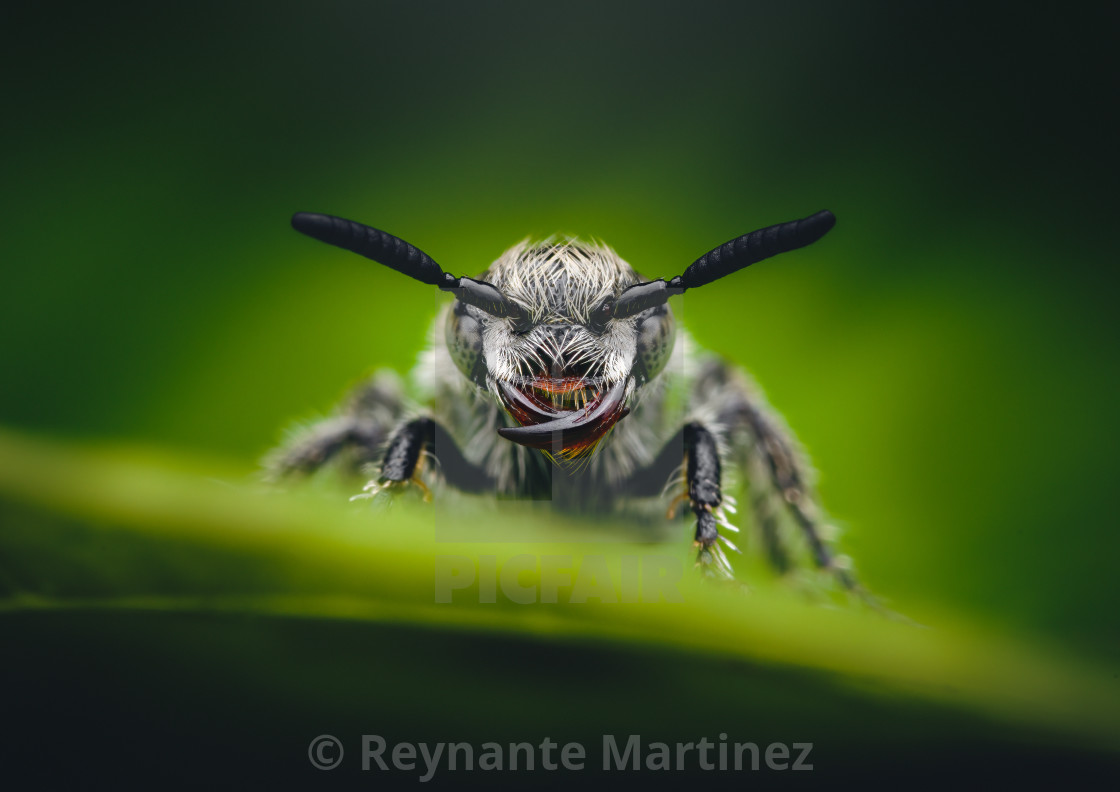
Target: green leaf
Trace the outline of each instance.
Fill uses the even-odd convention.
[[[617,596],[628,564],[687,562],[687,542],[636,542],[628,526],[583,525],[533,506],[461,499],[446,508],[403,498],[388,509],[374,509],[326,486],[288,494],[259,485],[242,471],[133,449],[66,446],[0,433],[0,610],[7,678],[21,680],[8,708],[20,737],[9,744],[11,766],[46,778],[97,771],[171,781],[184,778],[183,745],[192,751],[191,770],[219,768],[256,780],[314,781],[306,744],[320,733],[337,734],[349,753],[344,772],[359,772],[362,734],[379,734],[389,742],[426,741],[578,741],[588,749],[588,772],[600,768],[603,734],[640,734],[644,742],[814,743],[814,774],[946,772],[945,756],[1018,774],[1060,773],[1070,762],[1111,764],[1120,745],[1120,687],[1115,674],[1091,661],[949,615],[922,626],[761,581],[748,592],[703,582],[690,568],[672,587],[680,602],[578,602],[570,582],[557,586],[557,602],[516,603],[503,590],[503,572],[528,563],[518,582],[538,600],[549,586],[536,567],[558,557],[572,581],[597,569]],[[470,585],[451,592],[451,603],[435,601],[449,561],[469,569]],[[78,765],[58,764],[43,736],[66,743]],[[123,763],[113,750],[121,740],[133,747]],[[503,541],[468,541],[497,531]],[[686,768],[699,773],[695,752]]]

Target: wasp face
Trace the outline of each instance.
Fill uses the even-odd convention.
[[[609,248],[567,241],[517,246],[502,256],[482,277],[525,310],[523,319],[497,318],[466,304],[458,303],[448,316],[447,345],[459,369],[479,386],[492,393],[517,426],[498,430],[508,440],[545,451],[561,462],[587,456],[618,421],[624,418],[638,389],[662,371],[672,349],[674,323],[667,305],[661,305],[625,319],[611,319],[614,300],[628,287],[640,281],[636,273]]]

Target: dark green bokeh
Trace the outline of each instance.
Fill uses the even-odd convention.
[[[840,218],[836,231],[812,249],[759,266],[686,298],[684,321],[700,342],[749,367],[814,456],[826,505],[847,528],[843,543],[872,587],[919,620],[947,610],[1110,658],[1120,655],[1114,563],[1120,550],[1112,492],[1117,431],[1115,130],[1108,119],[1116,84],[1115,9],[1064,9],[1060,18],[941,4],[554,4],[405,2],[66,9],[33,6],[4,10],[6,105],[0,172],[3,188],[0,425],[24,431],[85,440],[121,441],[233,459],[247,474],[289,420],[327,410],[349,382],[374,367],[410,368],[436,309],[430,289],[297,236],[286,224],[293,210],[327,211],[372,223],[414,242],[455,273],[475,273],[520,237],[561,232],[602,238],[650,277],[675,274],[706,249],[748,230],[829,207]]]

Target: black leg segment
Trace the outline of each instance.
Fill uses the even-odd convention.
[[[308,475],[337,458],[344,457],[349,468],[356,472],[363,465],[376,461],[378,452],[387,434],[384,427],[372,421],[364,420],[355,416],[345,415],[323,421],[304,433],[295,441],[272,456],[266,463],[275,479],[291,475]]]
[[[467,460],[447,430],[431,418],[423,417],[408,422],[393,435],[382,461],[380,482],[384,483],[409,481],[415,475],[423,452],[435,458],[446,481],[451,485],[465,492],[476,493],[492,490],[496,484],[485,471]]]

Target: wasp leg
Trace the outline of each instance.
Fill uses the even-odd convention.
[[[760,538],[770,564],[780,576],[792,570],[792,563],[788,549],[780,536],[779,511],[781,507],[770,488],[753,485],[751,489],[751,511],[758,529]],[[751,480],[758,481],[763,477],[752,475]]]
[[[833,553],[824,538],[824,527],[819,509],[791,442],[768,418],[757,406],[746,402],[736,411],[754,439],[753,452],[759,460],[776,498],[781,501],[806,539],[815,564],[822,569],[828,570],[844,588],[854,592],[862,591],[855,578],[845,566],[845,559]],[[775,518],[762,516],[760,524],[772,558],[777,559],[785,556],[776,529]],[[768,524],[773,533],[768,537]],[[761,496],[769,501],[771,497]]]
[[[384,487],[398,486],[410,481],[420,483],[417,477],[425,457],[430,457],[437,462],[442,475],[448,484],[464,492],[477,493],[492,490],[495,486],[494,480],[482,469],[466,459],[454,440],[444,427],[431,418],[421,417],[410,421],[399,428],[390,441],[381,465],[381,473],[375,484]]]
[[[722,468],[717,442],[712,432],[700,422],[690,422],[681,428],[665,445],[650,465],[634,473],[622,486],[622,491],[633,497],[648,497],[662,494],[667,480],[671,487],[679,478],[684,490],[673,499],[669,513],[675,513],[677,506],[686,500],[696,519],[694,542],[697,549],[697,564],[709,575],[722,578],[732,578],[732,569],[720,542],[735,551],[737,547],[718,531],[721,526],[729,530],[737,530],[728,523],[723,513],[725,501],[721,491]],[[677,473],[683,471],[683,479]]]
[[[339,460],[347,471],[356,475],[365,466],[378,461],[385,442],[405,409],[399,379],[391,372],[381,372],[354,389],[335,416],[324,419],[301,430],[290,440],[266,458],[265,465],[272,479],[279,479],[290,475],[309,474],[335,460]]]
[[[356,472],[361,466],[376,461],[378,450],[383,443],[387,434],[385,428],[353,416],[339,416],[323,420],[301,433],[297,440],[273,455],[266,464],[273,478],[281,478],[286,476],[311,473],[338,457],[347,457],[347,467]]]
[[[746,466],[750,477],[751,502],[760,536],[770,562],[779,573],[791,570],[793,562],[780,531],[780,518],[783,512],[789,516],[805,540],[814,565],[830,573],[841,586],[875,607],[880,607],[848,568],[848,559],[833,552],[826,539],[828,530],[816,500],[809,474],[809,468],[792,435],[742,373],[717,361],[707,365],[698,378],[694,391],[698,399],[705,397],[717,414],[716,422],[725,434],[730,454]]]
[[[718,447],[714,436],[702,423],[695,422],[684,425],[683,432],[685,456],[685,478],[690,506],[696,518],[695,544],[698,548],[697,562],[708,575],[731,578],[733,574],[729,561],[718,542],[722,541],[733,550],[738,550],[728,539],[720,534],[718,524],[730,527],[720,510],[724,499],[721,491],[722,469]]]

